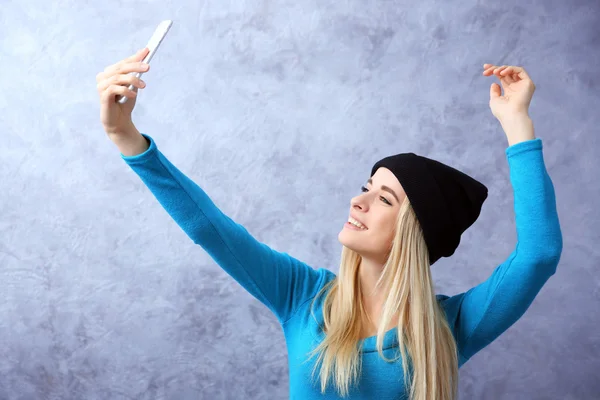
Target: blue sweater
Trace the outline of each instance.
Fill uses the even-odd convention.
[[[323,322],[321,299],[315,303],[316,322],[309,310],[311,301],[323,285],[335,278],[335,273],[323,268],[315,269],[285,253],[276,251],[254,238],[245,228],[228,217],[216,206],[206,192],[176,168],[158,149],[150,135],[142,134],[149,141],[149,149],[136,156],[121,156],[150,190],[163,207],[194,243],[201,246],[213,259],[222,268],[253,296],[271,310],[279,320],[284,333],[288,351],[290,398],[300,400],[323,399],[339,399],[333,387],[329,386],[325,395],[320,394],[318,379],[312,383],[310,375],[316,358],[304,364],[308,352],[324,337],[318,326]],[[542,142],[539,138],[510,146],[506,150],[514,196],[517,236],[517,242],[514,252],[496,268],[487,280],[463,293],[452,296],[436,295],[437,299],[444,308],[458,346],[460,366],[504,332],[523,315],[547,280],[555,273],[562,249],[562,237],[556,207],[555,192],[543,160]],[[394,363],[387,363],[377,354],[375,336],[361,340],[362,374],[359,384],[350,393],[349,400],[406,399],[401,359]],[[384,352],[387,358],[394,358],[394,347],[397,343],[396,329],[391,329],[385,335]]]

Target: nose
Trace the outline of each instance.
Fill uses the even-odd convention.
[[[368,204],[366,196],[365,197],[364,195],[365,194],[354,197],[351,201],[351,207],[354,209],[359,210],[365,212],[368,210]]]

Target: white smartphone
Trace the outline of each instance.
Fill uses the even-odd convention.
[[[144,63],[149,63],[153,57],[163,40],[172,25],[173,21],[171,20],[164,20],[159,24],[154,33],[150,39],[146,47],[149,47],[149,52],[143,60]],[[116,97],[118,103],[123,104],[127,102],[128,98],[120,95]],[[142,76],[143,72],[132,72],[131,74],[135,75],[138,78]],[[131,85],[127,88],[130,90],[134,90],[135,86]]]

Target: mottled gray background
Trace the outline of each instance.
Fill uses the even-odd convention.
[[[482,63],[525,65],[537,87],[530,111],[538,137],[543,138],[545,162],[556,189],[565,249],[558,270],[522,319],[461,369],[461,399],[600,399],[599,180],[600,4],[596,1],[367,1],[82,1],[2,0],[0,8],[0,399],[284,399],[289,396],[285,340],[276,319],[185,236],[126,164],[101,128],[95,74],[145,45],[160,19],[174,19],[173,27],[154,60],[133,116],[138,129],[153,136],[162,152],[209,193],[218,206],[262,241],[318,267],[338,271],[340,247],[336,237],[347,216],[350,198],[359,192],[375,160],[395,152],[414,151],[460,168],[484,182],[491,191],[481,216],[452,258],[439,261],[434,267],[437,291],[451,296],[481,282],[513,251],[516,241],[512,191],[505,153],[507,139],[488,107],[491,77],[482,77]]]

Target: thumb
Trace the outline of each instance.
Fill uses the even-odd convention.
[[[492,83],[492,84],[490,87],[490,100],[497,98],[501,96],[501,90],[500,86],[496,83]]]

